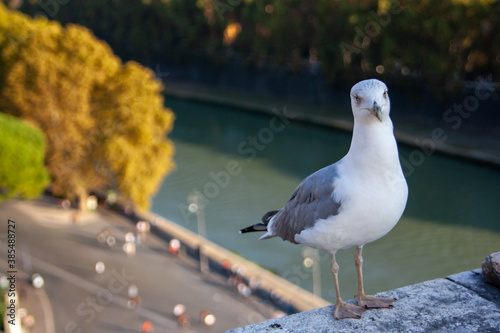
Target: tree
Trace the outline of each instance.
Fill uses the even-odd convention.
[[[105,174],[111,172],[115,177],[119,192],[125,194],[142,208],[148,205],[147,199],[156,191],[157,186],[162,180],[166,172],[170,172],[174,166],[172,159],[174,152],[174,147],[169,141],[165,140],[166,133],[171,131],[174,119],[173,113],[165,110],[163,106],[164,102],[160,83],[154,79],[154,73],[135,62],[128,62],[117,75],[113,77],[95,93],[93,103],[101,107],[92,109],[99,114],[99,118],[102,123],[98,130],[93,132],[94,139],[97,143],[92,160],[100,162],[104,169]]]
[[[491,74],[496,81],[500,75],[500,63],[497,52],[500,47],[500,21],[498,17],[500,2],[493,0],[447,0],[407,1],[378,0],[348,1],[321,0],[317,1],[295,0],[114,0],[61,1],[31,0],[22,2],[21,10],[33,15],[44,13],[63,23],[77,23],[89,27],[101,38],[107,41],[121,57],[138,61],[144,64],[168,66],[197,66],[199,61],[217,66],[227,61],[241,61],[243,65],[255,63],[259,66],[281,66],[285,69],[300,70],[304,60],[317,58],[323,67],[325,76],[334,86],[348,88],[352,82],[372,75],[397,85],[405,84],[425,86],[437,96],[443,92],[454,93],[461,91],[463,81]],[[236,39],[230,43],[224,43],[225,29],[235,26],[242,27]],[[17,0],[3,0],[14,4]]]
[[[45,142],[43,134],[40,130],[13,117],[0,113],[0,132],[2,136],[0,143],[0,200],[15,197],[24,197],[28,198],[35,197],[46,187],[49,181],[49,175],[44,165]]]
[[[117,188],[125,198],[142,208],[146,208],[160,181],[173,167],[173,145],[165,136],[172,128],[173,116],[171,111],[163,107],[161,89],[151,72],[134,63],[123,65],[107,44],[96,39],[88,29],[70,23],[65,29],[58,23],[41,19],[33,19],[15,12],[10,12],[0,5],[0,39],[0,105],[6,112],[34,122],[44,131],[48,142],[46,161],[48,169],[52,177],[51,189],[53,193],[73,199],[78,196],[81,210],[85,209],[86,198],[90,190]],[[138,134],[151,131],[151,135],[135,143],[136,153],[126,152],[118,156],[114,153],[119,146],[135,140]],[[131,179],[132,172],[118,169],[118,165],[129,170],[136,169],[141,171]],[[155,163],[140,165],[145,155],[151,160],[156,159]],[[140,97],[144,107],[132,101],[136,97]],[[136,68],[135,75],[130,73],[130,68]],[[112,159],[119,158],[120,164]],[[159,120],[154,123],[148,119]],[[127,117],[127,113],[135,115]],[[131,181],[136,182],[133,187]]]

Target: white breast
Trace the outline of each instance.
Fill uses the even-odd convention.
[[[335,187],[334,196],[341,204],[339,214],[319,221],[311,228],[304,230],[294,238],[298,242],[313,247],[322,249],[331,253],[354,246],[359,246],[373,241],[387,234],[396,224],[402,215],[407,201],[408,191],[407,185],[399,164],[393,161],[389,164],[379,160],[361,162],[346,156],[339,164],[339,179],[334,183]],[[354,169],[353,164],[358,164]]]

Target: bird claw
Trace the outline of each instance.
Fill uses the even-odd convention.
[[[396,298],[376,297],[364,296],[358,298],[358,305],[363,307],[367,309],[386,308],[393,308],[393,307],[392,303],[396,301]]]

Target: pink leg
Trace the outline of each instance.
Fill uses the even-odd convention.
[[[367,309],[376,308],[391,308],[394,307],[390,304],[397,300],[393,298],[377,297],[366,296],[364,290],[363,284],[362,265],[363,260],[362,255],[362,250],[363,246],[359,246],[356,250],[355,257],[355,263],[357,274],[358,291],[357,293],[358,305]]]
[[[332,254],[331,266],[334,279],[335,288],[336,292],[336,303],[334,313],[334,318],[337,320],[341,319],[350,318],[360,319],[362,313],[366,310],[359,306],[354,305],[346,303],[341,299],[339,288],[338,277],[339,266],[336,262],[335,258],[335,254]]]

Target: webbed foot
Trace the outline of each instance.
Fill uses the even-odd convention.
[[[347,303],[346,303],[342,301],[342,302],[336,304],[334,312],[334,318],[337,320],[349,318],[360,319],[363,312],[367,311],[366,310],[365,308],[355,305]]]

